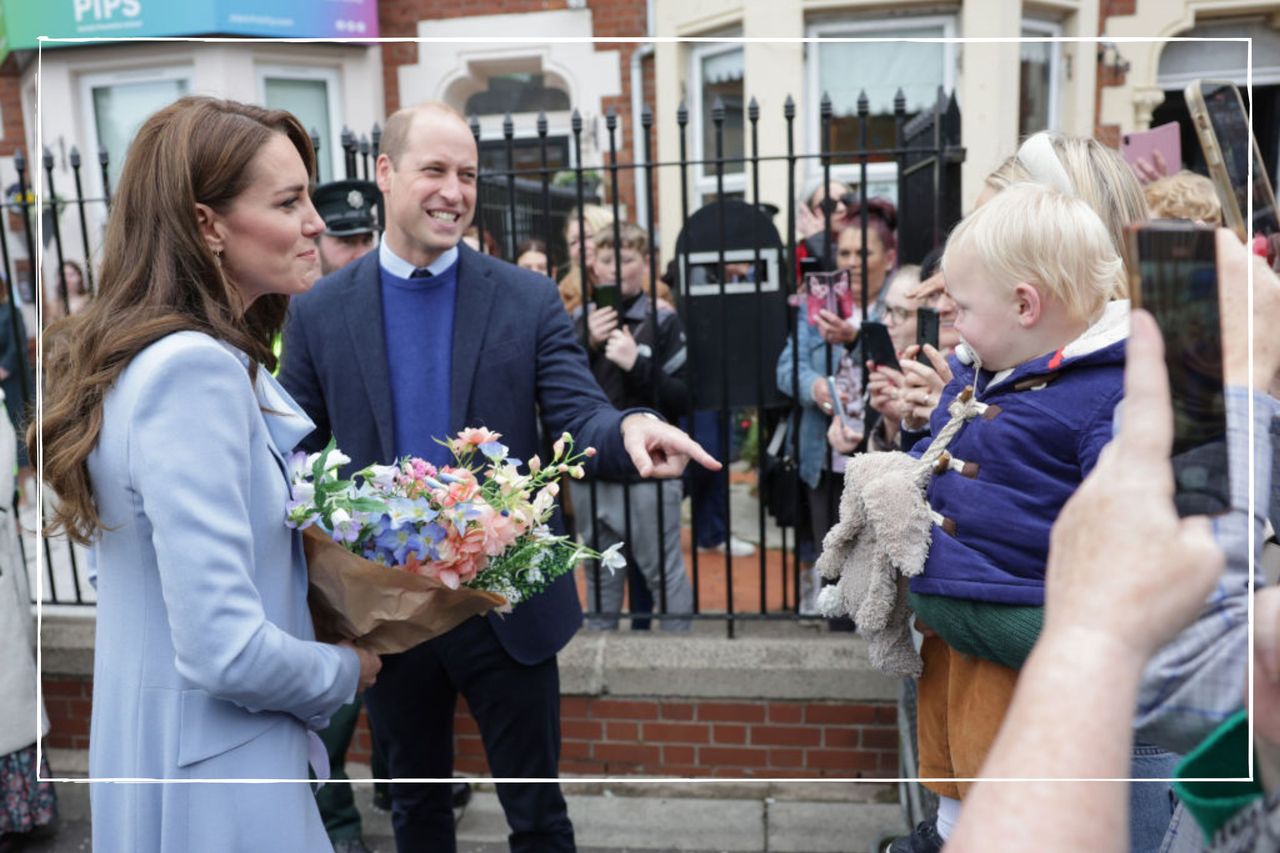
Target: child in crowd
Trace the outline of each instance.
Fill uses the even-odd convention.
[[[1197,221],[1216,227],[1222,225],[1222,211],[1213,182],[1205,176],[1184,170],[1173,175],[1158,179],[1145,186],[1144,193],[1152,219],[1183,219]]]
[[[954,377],[943,391],[930,426],[935,437],[947,422],[952,401],[969,408],[969,419],[952,440],[927,493],[935,524],[924,572],[910,581],[910,600],[925,634],[919,696],[920,776],[937,779],[973,778],[979,772],[1011,697],[1018,669],[1038,631],[1050,529],[1059,511],[1092,467],[1112,434],[1114,408],[1121,397],[1129,303],[1109,300],[1123,285],[1123,267],[1106,226],[1085,201],[1040,184],[1013,184],[965,219],[950,236],[942,263],[948,296],[956,303],[956,329],[965,342],[952,361]],[[955,821],[966,782],[928,782],[942,798],[935,837],[898,840],[902,850],[937,849]],[[921,440],[911,452],[920,456],[930,442]]]
[[[590,368],[611,402],[619,409],[651,408],[673,422],[687,411],[688,400],[685,365],[687,357],[685,335],[678,315],[661,304],[653,307],[647,289],[650,249],[646,231],[630,223],[601,231],[594,237],[594,276],[598,300],[609,283],[617,280],[617,307],[591,303],[589,312],[576,311],[580,329],[585,314]],[[593,522],[590,484],[572,480],[570,487],[578,532],[591,547],[601,549],[625,540],[631,563],[642,573],[655,599],[658,613],[683,614],[686,618],[663,618],[663,629],[688,631],[691,627],[692,589],[685,572],[681,540],[681,480],[629,485],[598,480],[594,484],[597,511]],[[598,590],[596,570],[587,571],[587,597],[590,628],[616,629],[626,576],[600,570]]]

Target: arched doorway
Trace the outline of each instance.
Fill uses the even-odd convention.
[[[1242,42],[1167,42],[1159,58],[1157,85],[1164,91],[1165,99],[1152,113],[1151,126],[1178,120],[1181,128],[1182,157],[1186,168],[1202,173],[1207,172],[1203,154],[1190,119],[1183,93],[1184,87],[1194,79],[1226,79],[1237,84],[1248,109],[1250,96],[1246,89],[1246,44]],[[1177,35],[1181,37],[1210,38],[1235,38],[1248,37],[1253,39],[1253,130],[1273,185],[1280,174],[1280,33],[1261,16],[1200,24]]]

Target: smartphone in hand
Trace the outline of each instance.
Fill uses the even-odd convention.
[[[1179,220],[1158,220],[1127,229],[1130,277],[1134,305],[1151,312],[1162,332],[1174,415],[1175,430],[1172,457],[1176,485],[1175,502],[1180,515],[1218,514],[1231,508],[1226,439],[1227,426],[1222,354],[1222,340],[1214,228]]]
[[[617,284],[611,283],[594,285],[592,290],[593,294],[593,299],[596,308],[606,308],[608,307],[617,308],[620,296],[620,290]]]
[[[936,351],[939,347],[940,321],[937,309],[926,307],[919,307],[917,311],[917,342],[920,346],[920,350],[917,356],[917,361],[926,366],[933,366],[924,350],[924,345],[931,345]]]
[[[849,319],[855,316],[855,308],[853,302],[853,294],[850,288],[848,270],[842,270],[833,272],[811,272],[805,274],[803,282],[804,291],[807,295],[807,319],[810,325],[816,326],[818,314],[825,309],[843,319]]]
[[[1179,124],[1175,120],[1147,130],[1123,134],[1121,140],[1121,153],[1124,160],[1134,167],[1139,159],[1145,159],[1154,166],[1155,162],[1154,156],[1158,151],[1165,162],[1168,174],[1175,174],[1181,167],[1181,141]]]
[[[1277,215],[1275,196],[1238,90],[1234,84],[1226,81],[1196,80],[1187,86],[1184,93],[1189,111],[1223,210],[1224,224],[1234,230],[1246,242],[1256,234],[1270,235],[1280,231],[1280,219]],[[1253,221],[1245,221],[1250,200],[1253,206]],[[1249,169],[1251,160],[1253,175],[1250,184]]]
[[[864,432],[864,421],[860,418],[856,418],[850,414],[839,392],[837,381],[834,375],[828,375],[826,379],[827,388],[832,400],[833,411],[839,418],[844,427],[849,430],[860,434]]]
[[[861,325],[862,356],[864,360],[871,360],[876,364],[890,367],[895,370],[902,371],[892,339],[886,326],[882,323],[874,321],[864,321]]]

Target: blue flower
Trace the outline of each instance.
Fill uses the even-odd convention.
[[[428,540],[433,544],[438,543],[447,537],[447,531],[443,526],[433,523],[428,523],[421,528],[420,534],[424,539]]]
[[[424,498],[413,499],[403,498],[397,498],[388,502],[387,506],[388,512],[387,517],[389,525],[394,528],[430,521],[438,515],[438,511],[432,509],[428,500]]]
[[[406,562],[411,553],[420,561],[428,559],[429,551],[427,544],[417,532],[409,528],[401,528],[386,531],[377,538],[377,544],[380,549],[390,552],[396,566]]]
[[[490,441],[479,445],[479,449],[483,455],[494,462],[499,462],[506,458],[509,452],[509,448],[497,441]]]

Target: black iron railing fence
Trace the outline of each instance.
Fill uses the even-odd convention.
[[[939,89],[936,104],[909,119],[901,90],[894,102],[895,147],[868,149],[869,106],[865,94],[857,101],[858,149],[832,150],[832,104],[824,95],[820,107],[820,136],[817,153],[797,152],[795,140],[796,103],[789,96],[783,106],[785,153],[761,154],[759,134],[760,107],[753,97],[747,109],[749,149],[740,156],[725,155],[725,108],[718,98],[711,110],[714,158],[689,158],[689,112],[682,103],[674,116],[679,130],[679,159],[668,162],[653,161],[654,114],[647,106],[641,114],[640,156],[629,163],[620,161],[615,111],[605,114],[607,141],[600,165],[583,164],[583,119],[576,109],[571,120],[572,168],[551,165],[547,117],[536,118],[540,166],[481,174],[475,220],[482,247],[490,238],[498,254],[514,263],[516,247],[527,238],[539,238],[547,245],[552,270],[587,269],[587,243],[580,240],[578,258],[569,259],[563,234],[575,210],[579,233],[588,233],[583,206],[601,201],[596,192],[603,190],[613,214],[616,242],[622,219],[620,176],[631,171],[636,194],[644,193],[646,221],[640,223],[652,236],[658,224],[655,191],[659,175],[675,171],[679,180],[662,183],[663,191],[680,193],[679,223],[662,223],[664,236],[682,232],[696,214],[715,222],[713,246],[700,254],[705,273],[700,284],[685,281],[697,264],[691,242],[667,238],[670,246],[684,245],[667,275],[676,308],[690,331],[688,412],[710,412],[727,463],[734,426],[745,416],[754,426],[756,453],[741,478],[756,485],[746,512],[737,512],[728,467],[721,473],[723,507],[693,506],[693,514],[723,511],[727,538],[743,531],[760,543],[753,558],[735,558],[727,548],[710,557],[691,543],[687,570],[693,593],[693,614],[668,614],[666,582],[651,590],[653,617],[725,620],[730,637],[740,620],[797,619],[800,594],[795,532],[772,524],[764,509],[770,498],[763,470],[766,436],[788,405],[776,388],[777,341],[796,336],[802,317],[785,299],[797,290],[798,256],[796,229],[800,165],[818,161],[823,185],[830,186],[833,165],[856,166],[860,188],[868,186],[868,164],[887,160],[897,163],[899,262],[918,262],[959,218],[959,164],[963,161],[957,104]],[[57,262],[54,298],[68,313],[72,308],[63,262],[67,257],[63,220],[72,209],[79,230],[81,258],[94,258],[87,206],[109,216],[111,197],[106,151],[97,153],[105,194],[86,198],[81,185],[82,159],[74,148],[69,159],[76,195],[60,199],[50,152],[45,151],[43,199],[32,197],[26,159],[19,152],[13,160],[18,176],[0,235],[0,251],[11,304],[17,304],[20,261],[10,257],[8,235],[17,224],[24,231],[27,259],[36,257],[35,213],[43,215],[45,246]],[[724,199],[727,168],[747,172],[749,206],[762,211],[761,172],[765,164],[782,164],[786,171],[786,200],[780,244],[772,247],[758,241],[744,253],[754,264],[746,284],[727,285],[727,255],[743,261],[733,203],[725,201],[694,212],[690,206],[691,168],[713,173],[717,199]],[[65,540],[43,540],[46,603],[89,604],[82,557]],[[369,135],[358,138],[346,128],[341,135],[346,177],[372,180],[382,137],[376,124]],[[650,253],[647,276],[651,322],[657,323],[658,254]],[[509,115],[501,127],[508,163],[514,163],[515,127]],[[828,204],[822,253],[829,264],[835,247]],[[630,495],[637,489],[660,489],[659,484],[639,483],[627,488],[626,537],[631,537]],[[743,356],[735,338],[776,343]],[[579,524],[589,544],[599,536],[598,519]],[[799,386],[799,351],[792,346],[791,387]],[[867,246],[868,208],[862,204],[857,222]],[[802,449],[797,429],[788,436],[797,466]],[[866,262],[858,286],[866,305],[869,285]],[[734,520],[750,517],[755,530],[734,530]],[[85,289],[94,292],[92,263],[86,263]],[[600,612],[600,583],[587,609]],[[663,501],[657,500],[657,530],[663,530]],[[479,121],[469,122],[477,143],[482,142]],[[756,308],[743,315],[741,297],[756,303]],[[621,255],[615,252],[615,279],[621,279]],[[34,279],[34,264],[26,260],[26,274]],[[25,388],[24,400],[30,402],[35,389]],[[830,451],[824,453],[824,469],[830,466]],[[792,483],[787,495],[802,493]]]

